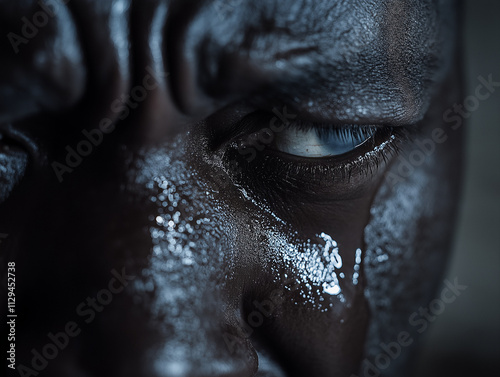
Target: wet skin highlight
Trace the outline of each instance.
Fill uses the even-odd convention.
[[[379,343],[393,341],[402,330],[412,330],[407,316],[433,299],[450,247],[460,185],[462,130],[450,130],[441,115],[460,98],[460,68],[456,43],[457,5],[451,1],[252,1],[240,0],[220,18],[215,1],[72,1],[66,3],[37,35],[15,53],[6,37],[0,46],[4,74],[0,75],[0,162],[0,232],[10,235],[2,244],[2,263],[16,261],[18,311],[24,315],[18,326],[18,363],[32,368],[32,349],[41,350],[50,340],[46,334],[62,331],[67,321],[75,321],[82,330],[39,375],[126,376],[350,376],[380,352]],[[372,126],[376,129],[362,145],[338,156],[306,158],[281,151],[277,142],[270,142],[249,162],[238,150],[239,142],[267,126],[284,109],[312,127]],[[112,269],[123,270],[134,279],[87,324],[75,309],[82,301],[108,286]],[[391,172],[399,175],[398,157],[414,152],[416,139],[428,138],[438,126],[445,130],[449,138],[410,173],[396,182],[387,178]],[[55,172],[54,161],[67,165],[68,146],[75,150],[87,132],[101,128],[102,141],[70,171]],[[18,31],[18,21],[40,10],[37,3],[0,6],[0,32]],[[384,376],[408,376],[417,347],[417,341],[383,371]]]

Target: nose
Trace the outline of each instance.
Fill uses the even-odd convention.
[[[150,156],[138,172],[133,173],[139,188],[146,188],[143,198],[146,204],[137,209],[145,223],[142,241],[136,244],[141,249],[148,249],[147,263],[143,265],[131,289],[135,297],[144,297],[145,312],[141,314],[146,328],[144,332],[134,330],[134,340],[148,334],[147,347],[137,347],[137,353],[147,349],[140,364],[149,366],[149,370],[138,375],[161,377],[215,377],[232,376],[249,377],[254,376],[257,370],[257,356],[251,341],[240,329],[241,307],[241,288],[235,284],[230,284],[226,277],[232,276],[230,256],[234,246],[228,232],[229,226],[221,220],[224,209],[215,205],[201,182],[203,171],[199,174],[186,174],[189,169],[186,155],[188,151],[174,144],[164,143],[161,150],[150,150]],[[121,326],[115,330],[120,332]]]
[[[393,33],[401,34],[401,26],[388,16],[381,4],[368,4],[358,7],[347,7],[341,3],[320,0],[315,6],[280,6],[274,1],[251,1],[241,0],[222,15],[216,1],[205,1],[195,6],[177,3],[173,6],[167,25],[167,57],[174,96],[180,109],[185,113],[198,117],[204,117],[226,106],[241,101],[257,101],[259,107],[272,108],[277,103],[286,103],[313,121],[334,123],[409,124],[421,119],[425,112],[422,82],[437,74],[432,69],[433,58],[425,54],[428,49],[421,41],[390,37]],[[407,18],[416,17],[419,5],[407,6]],[[411,56],[417,49],[422,56]]]
[[[181,313],[176,319],[168,318],[170,335],[153,357],[150,364],[154,368],[149,375],[160,377],[250,377],[254,376],[258,368],[258,362],[257,355],[250,341],[243,336],[236,326],[220,324],[221,318],[231,321],[228,317],[228,312],[216,314],[209,311],[195,317],[191,316],[195,313]]]

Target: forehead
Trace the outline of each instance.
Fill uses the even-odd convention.
[[[244,74],[245,70],[262,69],[264,78],[274,91],[271,95],[286,102],[300,102],[305,98],[317,98],[309,107],[296,109],[345,123],[371,121],[406,124],[420,120],[427,109],[433,83],[440,81],[452,58],[450,39],[454,32],[455,6],[453,0],[395,0],[365,1],[359,0],[327,1],[291,0],[287,1],[267,0],[159,1],[110,0],[102,1],[66,0],[62,2],[46,0],[52,8],[40,7],[42,2],[0,3],[0,28],[7,34],[14,32],[29,43],[19,42],[14,52],[12,39],[4,38],[0,46],[5,69],[0,74],[0,102],[8,105],[10,115],[18,107],[20,112],[37,112],[39,107],[56,110],[76,102],[84,94],[89,66],[94,66],[91,79],[107,80],[111,69],[117,68],[126,83],[132,75],[132,62],[145,53],[155,58],[162,55],[173,77],[182,77],[190,65],[205,77],[196,79],[203,84],[223,79],[220,70],[233,71],[225,76]],[[32,23],[43,22],[40,12],[49,14],[48,24],[31,34],[25,20]],[[108,73],[98,66],[105,66],[112,59],[116,59],[116,67],[108,67]],[[25,94],[20,102],[12,92]],[[183,79],[176,79],[179,85],[187,85]]]
[[[231,83],[235,75],[242,75],[250,71],[262,71],[261,79],[273,88],[269,97],[278,98],[287,103],[306,103],[306,107],[298,105],[298,111],[310,113],[319,121],[345,123],[385,123],[412,124],[423,118],[428,106],[428,100],[436,82],[440,81],[448,68],[453,55],[452,51],[455,13],[453,1],[386,0],[382,1],[257,1],[235,0],[229,1],[201,2],[198,8],[190,10],[174,1],[170,14],[170,61],[178,61],[177,69],[186,73],[190,66],[205,76],[197,81],[207,86],[225,76]],[[233,76],[228,72],[238,66]],[[314,102],[308,103],[307,98],[316,98]]]

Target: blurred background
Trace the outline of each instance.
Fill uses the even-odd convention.
[[[469,286],[456,301],[448,305],[443,313],[439,315],[431,328],[424,333],[424,348],[417,373],[417,377],[452,376],[486,376],[499,375],[500,367],[500,87],[488,99],[481,102],[479,108],[471,115],[467,125],[467,162],[461,214],[459,218],[455,248],[445,276],[452,281],[457,277],[460,284]],[[464,62],[466,79],[465,96],[474,94],[480,74],[486,78],[491,73],[494,81],[500,82],[500,0],[466,0],[465,5]]]

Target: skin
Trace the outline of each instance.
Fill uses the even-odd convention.
[[[16,262],[16,364],[32,368],[33,349],[40,351],[51,341],[47,334],[60,332],[73,320],[81,330],[40,373],[53,376],[346,376],[363,371],[363,360],[374,360],[382,343],[394,342],[401,331],[411,331],[415,341],[382,372],[387,376],[409,376],[418,340],[408,316],[433,300],[451,242],[460,182],[462,138],[460,129],[452,130],[441,115],[460,99],[460,73],[456,47],[457,4],[451,1],[238,1],[226,11],[207,1],[88,1],[71,0],[31,39],[18,45],[17,55],[8,37],[2,39],[0,86],[0,131],[3,135],[0,232],[8,235],[1,244],[3,265]],[[288,113],[315,124],[373,125],[412,130],[410,139],[398,135],[398,151],[386,150],[381,158],[354,165],[350,175],[340,167],[359,157],[359,149],[342,158],[308,161],[283,155],[269,146],[247,162],[231,142],[270,125],[274,107],[282,112],[286,105]],[[314,273],[324,271],[312,251],[323,252],[328,242],[322,232],[336,241],[342,261],[341,295],[329,294]],[[71,171],[58,171],[54,161],[66,165],[67,149],[86,139],[81,130],[96,130],[106,117],[116,127]],[[429,138],[437,127],[443,127],[448,139],[402,177],[399,156],[409,156],[417,147],[413,140]],[[22,16],[30,19],[40,8],[35,2],[0,3],[1,35],[20,31]],[[131,277],[124,290],[112,295],[112,302],[82,313],[114,277],[112,269]],[[130,97],[147,76],[154,85],[140,102]],[[250,129],[235,126],[255,111],[267,111]],[[116,112],[115,100],[130,101]]]

